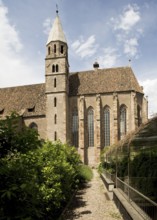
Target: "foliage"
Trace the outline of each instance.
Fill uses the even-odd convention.
[[[91,181],[92,177],[93,179],[93,174],[92,170],[89,166],[82,164],[80,166],[79,164],[78,171],[78,178],[80,182],[80,183],[84,183],[90,181]]]
[[[27,152],[28,150],[32,150],[37,148],[42,145],[38,138],[38,134],[36,130],[34,129],[30,129],[26,127],[21,127],[21,120],[20,116],[13,112],[11,116],[7,116],[5,120],[0,120],[0,158],[2,158],[6,156],[10,152],[18,152],[16,151],[23,153]]]
[[[0,219],[18,219],[29,220],[38,219],[55,219],[62,207],[68,200],[70,197],[72,192],[78,184],[80,175],[78,169],[80,162],[80,158],[75,149],[59,142],[52,143],[48,141],[43,143],[38,139],[38,135],[36,131],[28,128],[23,128],[21,131],[20,122],[20,117],[13,113],[12,116],[5,119],[7,120],[0,121],[0,196]]]

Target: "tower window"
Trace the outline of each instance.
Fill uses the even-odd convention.
[[[54,124],[57,124],[57,115],[55,113],[54,120]]]
[[[54,53],[56,53],[56,44],[54,44]]]
[[[72,144],[76,147],[78,147],[78,112],[76,108],[73,112],[72,117]]]
[[[122,139],[126,134],[126,106],[122,105],[120,109],[120,139]]]
[[[93,147],[94,145],[94,113],[93,108],[90,108],[88,111],[88,145],[89,147]]]
[[[108,106],[106,108],[105,106],[104,113],[104,142],[105,146],[110,146],[110,110]]]
[[[64,50],[64,46],[62,44],[61,46],[61,54],[63,54]]]
[[[54,137],[55,142],[57,139],[57,132],[55,130]]]
[[[54,101],[54,107],[58,106],[57,105],[57,98],[55,96]]]
[[[50,45],[48,48],[48,55],[50,55]]]
[[[55,65],[52,65],[52,72],[55,72]]]
[[[56,78],[54,78],[54,86],[56,89],[56,85],[57,81],[56,83]]]
[[[56,68],[56,72],[60,71],[59,70],[59,67],[57,63]]]

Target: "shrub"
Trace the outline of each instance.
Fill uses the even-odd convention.
[[[73,190],[77,185],[79,176],[78,173],[78,169],[80,162],[80,157],[74,148],[60,142],[52,143],[48,141],[42,144],[38,139],[38,135],[35,131],[28,128],[18,129],[18,116],[13,115],[5,120],[0,122],[0,146],[1,150],[0,165],[0,219],[23,219],[27,220],[40,219],[56,219],[56,218],[62,207],[69,199]]]
[[[92,170],[89,166],[82,164],[78,166],[78,178],[80,182],[80,183],[84,183],[90,181],[91,181],[92,177],[93,179],[93,174]]]

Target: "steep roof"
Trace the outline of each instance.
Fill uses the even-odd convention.
[[[48,44],[52,41],[61,41],[67,43],[63,30],[61,22],[59,17],[57,13],[57,15],[55,19],[51,30],[48,38],[47,44]]]
[[[93,94],[113,92],[135,91],[138,92],[143,93],[142,89],[139,84],[131,68],[129,67],[120,67],[116,68],[104,69],[99,69],[91,71],[87,71],[74,73],[69,77],[69,86],[70,96],[73,96],[87,94]]]
[[[3,112],[3,115],[7,115],[11,113],[13,111],[15,111],[21,115],[26,116],[34,116],[45,115],[45,105],[46,107],[45,100],[45,84],[37,84],[33,85],[21,86],[16,87],[4,88],[0,89],[0,111]]]

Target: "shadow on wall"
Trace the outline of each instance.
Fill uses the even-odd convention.
[[[78,76],[78,73],[76,73],[71,75],[70,74],[69,81],[69,94],[75,96],[73,95],[77,95],[78,94],[78,90],[80,85],[80,80]]]

